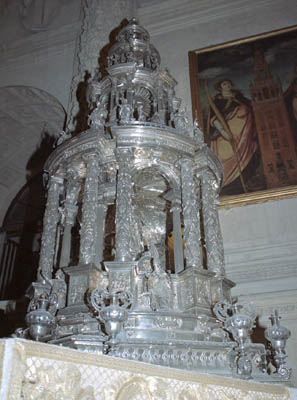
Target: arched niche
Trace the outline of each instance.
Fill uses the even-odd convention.
[[[50,94],[44,91],[33,87],[23,86],[9,86],[0,88],[0,146],[1,150],[0,167],[0,226],[2,225],[3,219],[13,199],[29,179],[42,171],[44,161],[52,150],[53,143],[55,138],[64,126],[66,114],[64,109],[59,100]]]
[[[133,175],[134,191],[133,199],[135,214],[141,228],[141,233],[144,243],[144,247],[148,246],[149,240],[156,245],[163,268],[175,272],[173,255],[168,246],[173,229],[172,204],[171,196],[167,197],[170,192],[180,193],[179,180],[178,176],[174,168],[164,163],[160,163],[157,165],[151,165],[145,161],[138,165]]]

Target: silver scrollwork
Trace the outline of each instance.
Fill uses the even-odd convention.
[[[92,153],[86,156],[87,168],[84,192],[82,211],[81,241],[80,248],[80,263],[84,264],[88,264],[94,262],[95,252],[95,237],[96,239],[94,221],[96,221],[97,212],[98,196],[98,184],[99,180],[98,173],[98,159],[96,153]]]
[[[276,368],[276,373],[285,380],[289,380],[291,376],[292,370],[286,366],[286,359],[287,357],[285,349],[287,341],[292,333],[285,327],[280,325],[280,320],[281,318],[278,314],[277,310],[275,310],[275,314],[270,317],[271,322],[271,326],[265,330],[265,337],[271,344],[272,349],[270,353],[271,357],[272,364],[274,364]]]
[[[52,278],[53,265],[56,245],[56,235],[57,227],[59,219],[59,210],[58,212],[60,196],[63,186],[63,179],[59,177],[52,176],[49,181],[48,190],[48,194],[46,208],[43,221],[43,230],[41,246],[39,268],[39,275],[40,277],[40,272],[45,276],[50,279]]]
[[[132,226],[135,219],[134,214],[134,210],[132,202],[132,193],[133,189],[131,173],[132,173],[132,154],[130,150],[126,149],[118,149],[117,156],[118,154],[118,169],[117,184],[116,217],[116,260],[121,261],[133,261],[140,250],[140,244],[135,241],[135,235],[132,233],[137,226]]]
[[[225,277],[224,258],[224,252],[223,243],[218,214],[216,201],[218,196],[218,188],[213,174],[209,171],[204,171],[202,179],[202,204],[204,220],[204,226],[206,247],[208,268],[211,271],[216,272],[220,276]]]
[[[250,335],[255,323],[256,313],[255,307],[251,304],[244,305],[244,306],[235,303],[230,303],[227,301],[223,301],[215,304],[214,308],[214,312],[218,319],[223,322],[224,329],[231,333],[234,339],[238,343],[236,360],[237,370],[237,374],[243,378],[248,379],[251,377],[252,371],[252,362],[247,350],[247,345]]]
[[[112,344],[116,343],[116,337],[121,330],[122,324],[128,317],[128,311],[131,307],[133,303],[133,298],[132,294],[128,291],[122,291],[110,293],[106,291],[99,291],[98,289],[94,289],[91,294],[90,301],[92,306],[98,314],[98,318],[104,323],[106,332],[109,336]]]
[[[193,161],[185,158],[180,161],[181,167],[182,193],[184,222],[185,259],[186,258],[187,267],[193,266],[202,267],[201,237],[200,228],[199,208],[197,202],[195,190],[195,185],[193,175]]]

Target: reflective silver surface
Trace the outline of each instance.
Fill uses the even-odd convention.
[[[48,159],[45,168],[49,176],[48,199],[45,214],[38,282],[32,284],[32,298],[38,297],[42,291],[56,293],[58,300],[53,329],[48,342],[100,353],[104,351],[115,356],[173,367],[264,380],[270,380],[265,368],[266,354],[264,345],[251,343],[249,334],[255,317],[246,312],[218,318],[213,312],[213,306],[231,302],[230,290],[235,284],[225,277],[223,246],[216,205],[224,171],[219,161],[203,142],[203,135],[196,120],[192,126],[175,92],[176,81],[166,69],[161,69],[159,52],[151,45],[148,32],[133,20],[118,33],[117,42],[109,49],[107,74],[102,80],[97,72],[92,78],[88,94],[93,109],[89,117],[90,129],[60,143]]]
[[[50,339],[53,333],[53,329],[55,325],[55,314],[57,310],[57,296],[53,294],[49,296],[47,293],[42,293],[42,294],[33,298],[30,303],[28,309],[28,313],[26,316],[26,322],[29,329],[28,333],[31,338],[38,341],[45,341]]]
[[[256,311],[254,307],[248,306],[242,306],[235,303],[231,303],[227,301],[223,301],[221,302],[217,302],[214,307],[214,311],[218,319],[222,321],[226,330],[232,334],[232,336],[239,346],[236,347],[237,353],[236,358],[237,372],[240,376],[247,379],[251,378],[252,370],[252,362],[248,352],[248,346],[250,338],[250,334],[255,323]]]
[[[289,338],[291,334],[289,330],[285,327],[280,325],[280,321],[281,317],[279,316],[277,311],[275,311],[275,314],[270,317],[272,327],[265,329],[265,337],[271,344],[271,354],[270,352],[271,359],[271,363],[276,367],[276,373],[285,379],[290,379],[291,373],[291,369],[286,366],[286,359],[287,357],[285,349],[286,345],[286,342]]]

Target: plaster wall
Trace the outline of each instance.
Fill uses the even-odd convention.
[[[53,10],[53,18],[45,19],[44,26],[38,30],[36,26],[41,25],[40,9],[27,9],[29,16],[25,17],[21,7],[22,2],[15,0],[6,1],[0,0],[0,46],[1,50],[0,59],[0,87],[14,85],[23,85],[35,87],[46,91],[57,98],[67,110],[70,85],[72,77],[73,61],[77,34],[80,27],[80,14],[81,0],[66,0],[47,2],[50,6],[49,12]]]
[[[297,246],[296,242],[297,230],[297,198],[283,200],[251,205],[229,209],[220,209],[219,213],[224,242],[227,276],[237,284],[232,294],[248,297],[256,304],[260,315],[259,324],[262,328],[269,325],[269,316],[276,307],[282,316],[282,322],[292,330],[292,336],[288,343],[289,364],[295,368],[293,375],[293,383],[297,387]],[[151,35],[151,39],[161,54],[163,67],[168,67],[171,73],[178,80],[177,95],[183,99],[188,111],[191,112],[191,99],[188,58],[189,51],[206,47],[294,25],[297,17],[297,4],[295,0],[235,0],[185,1],[171,0],[149,6],[143,4],[138,13],[141,24],[147,28]]]

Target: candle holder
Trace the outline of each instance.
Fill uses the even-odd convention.
[[[57,310],[58,300],[56,294],[41,293],[41,294],[33,298],[29,304],[28,309],[28,313],[26,316],[26,323],[29,329],[29,334],[34,340],[41,341],[45,341],[51,336],[52,330],[55,325],[56,317],[55,319],[55,314]]]
[[[270,353],[271,357],[271,361],[276,369],[275,373],[279,375],[282,379],[289,380],[291,376],[291,369],[286,367],[286,359],[287,357],[285,349],[287,340],[290,337],[291,333],[286,327],[280,325],[281,316],[278,315],[278,311],[276,309],[274,315],[272,314],[270,318],[272,326],[265,330],[265,337],[271,344],[272,349]]]
[[[127,319],[128,315],[128,311],[131,307],[133,303],[133,298],[132,294],[128,291],[119,291],[110,293],[105,290],[94,289],[91,293],[90,300],[91,305],[95,309],[98,314],[97,318],[104,323],[106,333],[109,337],[108,344],[114,344],[117,342],[116,338],[118,334],[121,330],[123,322]]]
[[[250,334],[255,325],[256,313],[255,307],[251,304],[243,305],[236,304],[237,298],[235,301],[231,303],[226,300],[215,304],[214,309],[215,316],[223,323],[223,328],[229,332],[233,337],[237,344],[237,354],[236,358],[237,370],[237,374],[246,379],[250,379],[252,371],[252,362],[247,352],[247,345],[249,342]]]

